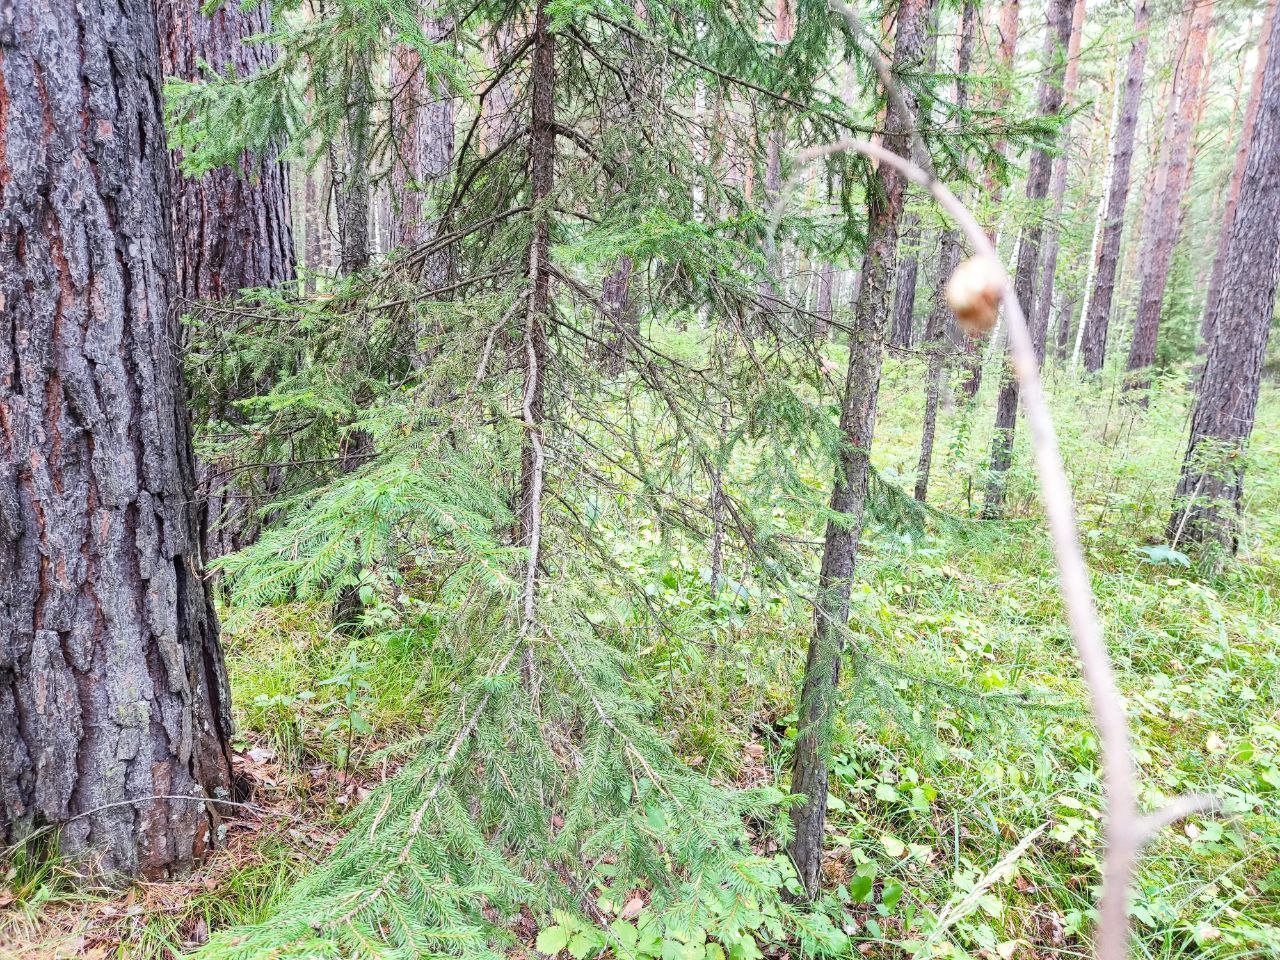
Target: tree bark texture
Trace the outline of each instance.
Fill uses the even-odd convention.
[[[849,614],[849,598],[870,474],[869,454],[873,435],[889,304],[889,267],[896,249],[898,225],[904,202],[906,182],[896,171],[882,165],[876,172],[880,189],[871,193],[861,282],[854,310],[841,420],[845,446],[839,460],[830,508],[850,518],[844,523],[829,522],[825,532],[814,633],[809,646],[800,705],[800,729],[793,763],[792,792],[806,798],[790,812],[796,835],[789,850],[807,894],[813,897],[819,890],[827,793],[830,729]],[[899,6],[893,63],[895,70],[918,67],[923,63],[931,0],[902,0]],[[891,106],[886,115],[884,145],[902,157],[910,156],[909,130],[915,122],[915,104],[908,99],[908,116]],[[902,87],[903,97],[911,97],[908,87]]]
[[[429,240],[435,235],[436,227],[425,199],[428,189],[448,175],[452,167],[455,137],[455,108],[452,93],[442,81],[428,83],[418,52],[411,47],[402,46],[393,51],[391,80],[392,94],[391,107],[396,140],[396,156],[392,171],[393,204],[392,241],[395,246],[412,246]],[[422,280],[428,290],[446,286],[451,276],[450,254],[447,248],[427,259]],[[430,19],[422,22],[422,32],[429,39],[440,42],[450,34],[452,23],[446,19]]]
[[[1052,307],[1059,246],[1059,237],[1065,206],[1068,166],[1071,147],[1072,120],[1069,116],[1062,129],[1061,152],[1054,162],[1051,190],[1051,211],[1044,243],[1040,285],[1036,300],[1037,313],[1033,323],[1048,329]],[[1064,82],[1064,106],[1071,108],[1078,85],[1080,56],[1086,0],[1076,0],[1073,11]],[[1059,332],[1059,347],[1062,343],[1061,330]]]
[[[1011,462],[1018,401],[1018,385],[1011,369],[1005,368],[998,396],[990,462],[990,473],[984,501],[983,516],[998,517],[1003,514],[1006,481]],[[1072,19],[1072,0],[1051,0],[1048,6],[1049,28],[1046,33],[1045,54],[1045,73],[1040,86],[1038,112],[1045,117],[1057,114],[1063,107],[1065,61],[1061,54],[1069,47]],[[1048,312],[1038,311],[1035,303],[1037,271],[1045,222],[1042,215],[1033,215],[1032,219],[1023,229],[1020,238],[1014,284],[1017,297],[1026,315],[1033,318],[1031,334],[1038,361],[1043,362],[1047,332]],[[1046,151],[1036,150],[1029,161],[1026,189],[1027,204],[1034,209],[1042,205],[1048,194],[1054,158]]]
[[[524,384],[524,400],[528,407],[529,419],[540,429],[545,416],[545,374],[549,353],[548,341],[551,309],[550,212],[545,205],[554,187],[555,131],[556,37],[550,30],[550,18],[544,2],[539,2],[535,13],[530,118],[530,190],[534,221],[528,252],[531,290],[529,297],[527,351],[532,353]],[[517,498],[515,544],[529,547],[539,506],[537,494],[538,455],[533,436],[527,436],[522,446],[520,482]]]
[[[171,210],[179,311],[186,311],[199,303],[226,300],[249,288],[282,286],[295,280],[295,260],[288,169],[276,156],[243,153],[236,166],[215,169],[193,179],[182,175],[176,154],[171,154],[172,205]],[[270,45],[245,43],[246,38],[266,32],[270,26],[269,3],[243,10],[237,3],[224,4],[206,16],[198,0],[154,0],[163,73],[187,81],[201,80],[206,66],[222,73],[250,76],[270,67],[276,54]],[[220,473],[221,464],[198,464],[204,558],[212,559],[238,550],[253,538],[255,528],[243,490]],[[233,416],[232,410],[221,410],[218,417]]]
[[[1254,424],[1267,341],[1275,307],[1277,276],[1280,271],[1280,154],[1280,44],[1271,44],[1267,52],[1258,106],[1218,296],[1211,325],[1213,331],[1193,413],[1189,442],[1176,492],[1168,534],[1172,542],[1217,542],[1235,550],[1243,492],[1245,450]]]
[[[1129,372],[1145,370],[1154,363],[1158,333],[1167,281],[1182,221],[1182,199],[1191,175],[1190,162],[1191,144],[1203,94],[1202,82],[1213,11],[1213,0],[1197,0],[1188,19],[1188,32],[1179,71],[1170,96],[1170,108],[1174,119],[1165,159],[1148,207],[1147,227],[1143,231],[1145,251],[1141,258],[1143,268],[1137,312],[1127,365]],[[1130,382],[1134,387],[1147,382],[1144,376]]]
[[[332,145],[329,154],[330,166],[335,201],[339,250],[339,273],[343,276],[350,276],[368,267],[371,259],[369,148],[372,91],[369,79],[362,65],[355,63],[350,81],[344,143]]]
[[[1276,17],[1277,0],[1269,0],[1258,42],[1258,61],[1253,79],[1232,175],[1228,189],[1228,196],[1207,291],[1201,330],[1201,344],[1203,349],[1213,338],[1211,321],[1221,288],[1234,218],[1238,205],[1244,171],[1248,161],[1250,144],[1259,106],[1264,68],[1267,61]]]
[[[918,267],[918,250],[921,240],[919,216],[908,215],[902,235],[896,272],[896,282],[890,343],[893,347],[905,350],[913,345],[913,323]]]
[[[960,231],[950,227],[943,232],[940,245],[937,283],[923,333],[923,345],[927,356],[926,391],[920,448],[914,492],[915,499],[924,503],[927,499],[939,404],[942,392],[945,358],[949,346],[947,329],[950,312],[944,293],[945,285],[960,262],[964,250]],[[980,12],[976,0],[965,0],[957,49],[955,96],[958,112],[963,112],[968,106],[968,89],[966,80],[972,57],[972,50]]]
[[[287,166],[274,155],[258,156],[245,153],[236,166],[212,170],[196,178],[186,178],[174,167],[172,219],[179,296],[186,302],[223,300],[245,288],[278,286],[295,279],[295,265]],[[270,44],[245,43],[245,38],[266,32],[270,27],[270,8],[267,2],[245,10],[237,3],[223,4],[206,16],[198,0],[154,0],[164,75],[192,82],[202,77],[204,63],[218,72],[250,76],[270,67],[276,55]]]
[[[1138,0],[1133,27],[1134,35],[1129,55],[1115,143],[1113,149],[1112,175],[1108,190],[1107,209],[1101,241],[1095,282],[1084,321],[1082,348],[1085,370],[1091,373],[1101,369],[1105,360],[1106,344],[1129,190],[1130,174],[1149,39],[1149,17],[1148,0]]]
[[[102,872],[157,877],[191,866],[215,840],[211,799],[230,792],[228,691],[215,614],[202,576],[189,429],[178,348],[166,146],[159,98],[160,54],[150,0],[15,1],[0,14],[0,315],[6,328],[0,339],[0,843],[15,842],[43,824],[61,825],[61,852],[91,857]]]
[[[1006,0],[999,12],[998,27],[999,39],[997,47],[996,69],[1003,74],[997,83],[991,109],[999,113],[1006,107],[1010,93],[1009,75],[1013,68],[1013,62],[1016,54],[1019,26],[1020,0]],[[982,355],[979,340],[964,338],[963,348],[966,355],[965,376],[961,388],[966,397],[973,399],[980,389],[983,374]],[[983,193],[993,207],[999,210],[1003,187],[998,175],[998,163],[994,158],[985,171]],[[996,144],[996,153],[1003,156],[1007,144],[1002,140]],[[994,224],[987,229],[994,244],[996,230]]]

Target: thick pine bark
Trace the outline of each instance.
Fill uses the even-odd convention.
[[[1061,138],[1062,149],[1054,164],[1052,183],[1050,188],[1051,212],[1044,243],[1040,285],[1036,300],[1036,316],[1033,323],[1048,329],[1051,315],[1059,246],[1059,234],[1065,207],[1068,163],[1071,147],[1072,120],[1069,116],[1063,127]],[[1080,56],[1086,0],[1075,0],[1064,82],[1064,104],[1070,109],[1078,85]],[[1058,344],[1060,350],[1063,343],[1063,332],[1059,330]]]
[[[1143,232],[1145,251],[1141,258],[1143,268],[1138,307],[1127,365],[1129,371],[1143,371],[1154,363],[1159,326],[1167,281],[1182,222],[1182,199],[1191,174],[1190,162],[1192,139],[1203,96],[1202,81],[1213,10],[1212,0],[1198,0],[1188,19],[1188,31],[1180,69],[1170,96],[1173,127],[1151,202],[1148,207],[1147,225]],[[1146,376],[1131,380],[1131,386],[1144,385]]]
[[[854,310],[841,420],[845,446],[839,460],[831,504],[832,511],[847,515],[845,523],[827,523],[813,636],[809,647],[800,706],[800,730],[794,755],[792,793],[805,796],[790,813],[796,834],[789,850],[807,894],[813,897],[819,890],[827,793],[830,727],[847,627],[851,584],[861,530],[870,470],[868,457],[873,435],[889,304],[889,268],[895,249],[907,182],[884,164],[875,172],[881,189],[871,195],[861,284]],[[894,57],[895,68],[917,68],[923,62],[930,0],[902,0],[899,6]],[[884,146],[901,156],[910,156],[909,128],[915,123],[913,102],[906,117],[890,106],[885,121]]]
[[[281,286],[295,280],[295,261],[288,170],[276,156],[244,153],[235,166],[216,169],[195,178],[186,178],[178,168],[178,156],[171,156],[172,207],[171,214],[180,311],[198,304],[235,297],[242,289]],[[222,5],[206,16],[199,0],[154,0],[163,73],[189,82],[203,79],[205,64],[218,72],[250,76],[270,67],[275,57],[271,45],[243,41],[270,29],[270,9],[266,3],[245,10],[235,3]],[[203,552],[208,560],[236,551],[253,539],[255,528],[246,497],[219,464],[199,464]],[[216,414],[225,418],[234,414],[228,409]]]
[[[949,345],[947,341],[947,323],[950,312],[944,293],[945,285],[959,263],[963,252],[962,236],[956,228],[944,230],[940,245],[938,268],[938,279],[923,335],[923,345],[927,355],[926,392],[920,448],[914,492],[915,499],[924,503],[927,499],[939,404],[942,392],[945,355]],[[968,103],[968,89],[966,80],[970,65],[979,12],[976,0],[965,0],[957,49],[956,82],[955,97],[958,111],[964,112]]]
[[[1006,369],[1000,386],[992,445],[989,480],[985,496],[983,516],[998,517],[1003,514],[1006,479],[1011,462],[1018,398],[1018,385],[1011,369]],[[1046,34],[1045,57],[1046,71],[1040,87],[1038,111],[1041,116],[1052,116],[1060,111],[1064,102],[1063,52],[1069,45],[1072,19],[1071,10],[1072,0],[1051,0],[1048,8],[1049,28]],[[1047,312],[1037,311],[1035,301],[1037,272],[1045,220],[1036,215],[1021,233],[1015,275],[1015,292],[1027,316],[1033,318],[1030,331],[1038,360],[1043,361],[1047,331]],[[1036,150],[1029,161],[1026,190],[1028,205],[1035,209],[1048,195],[1053,159],[1047,151]]]
[[[179,296],[188,304],[202,300],[213,301],[233,297],[244,288],[277,286],[295,279],[295,264],[287,168],[277,157],[243,154],[235,167],[224,167],[190,179],[174,169],[172,219]],[[270,9],[266,2],[245,10],[238,3],[222,4],[208,16],[202,12],[200,0],[155,0],[163,75],[193,82],[203,77],[202,63],[219,72],[250,76],[270,67],[275,53],[269,44],[243,42],[246,38],[266,32],[270,27]]]
[[[1206,297],[1201,329],[1201,349],[1211,342],[1213,335],[1211,322],[1222,284],[1222,280],[1227,264],[1226,258],[1245,169],[1248,161],[1250,144],[1259,106],[1264,68],[1268,59],[1270,43],[1276,18],[1277,0],[1269,0],[1258,42],[1258,60],[1246,109],[1243,127],[1228,190],[1228,195]]]
[[[0,843],[14,842],[42,824],[60,824],[62,853],[92,855],[104,872],[163,876],[198,862],[214,841],[211,800],[231,790],[228,693],[215,616],[202,576],[189,430],[178,349],[166,147],[159,98],[160,64],[154,14],[149,0],[17,1],[0,29],[0,317],[0,542]]]
[[[1083,324],[1082,348],[1085,370],[1092,373],[1100,370],[1105,360],[1106,344],[1129,190],[1130,172],[1149,40],[1148,29],[1149,17],[1148,0],[1138,0],[1134,22],[1134,37],[1130,51],[1113,154],[1111,182],[1108,187],[1107,211],[1100,244],[1096,278]]]
[[[1280,44],[1271,44],[1267,52],[1257,111],[1231,233],[1220,291],[1211,311],[1213,335],[1202,376],[1168,534],[1173,542],[1219,542],[1233,550],[1237,544],[1237,526],[1242,503],[1245,451],[1254,423],[1267,341],[1275,307],[1277,276],[1280,271],[1280,167],[1275,158],[1280,155]]]

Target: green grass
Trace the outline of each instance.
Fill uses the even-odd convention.
[[[1044,828],[1007,877],[975,897],[972,908],[929,946],[930,955],[961,958],[1083,956],[1096,892],[1101,803],[1097,747],[1043,529],[1021,423],[1009,498],[1015,517],[1004,523],[965,522],[923,539],[873,527],[860,557],[852,620],[862,658],[846,667],[845,698],[833,766],[827,915],[874,956],[894,957],[924,940],[929,919],[959,900],[1025,835]],[[1140,548],[1160,543],[1186,435],[1185,373],[1165,381],[1147,409],[1124,403],[1112,387],[1081,386],[1059,371],[1048,378],[1062,444],[1076,492],[1100,613],[1130,711],[1146,806],[1186,790],[1214,790],[1227,816],[1171,828],[1147,851],[1133,899],[1138,956],[1240,958],[1280,956],[1280,398],[1268,388],[1255,432],[1242,556],[1217,570],[1156,564]],[[375,611],[383,626],[356,643],[331,632],[318,605],[224,612],[240,744],[267,751],[279,781],[272,796],[281,815],[229,860],[216,861],[172,908],[150,909],[119,927],[126,939],[103,957],[166,957],[202,931],[263,917],[283,890],[322,853],[298,825],[334,831],[359,791],[395,769],[400,745],[428,726],[460,669],[434,644],[438,616],[429,599],[400,597]],[[624,567],[675,626],[677,639],[656,635],[635,638],[636,676],[684,759],[723,782],[786,782],[796,700],[810,626],[808,611],[792,598],[756,591],[748,602],[708,606],[698,551],[662,544],[643,516],[617,538]],[[12,874],[0,955],[37,956],[40,937],[75,929],[106,900],[80,892],[55,869],[30,866]],[[975,409],[944,412],[931,488],[936,506],[965,519],[979,508],[991,414],[990,384]],[[918,367],[891,362],[885,374],[874,460],[883,474],[910,486],[918,439]],[[813,521],[779,502],[779,522],[813,536]],[[139,903],[163,903],[164,891],[144,891]]]

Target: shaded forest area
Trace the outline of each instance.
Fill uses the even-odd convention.
[[[581,960],[1262,958],[1280,955],[1280,357],[1271,341],[1280,272],[1280,42],[1271,42],[1278,0],[729,0],[439,0],[8,0],[0,9],[0,649],[0,958],[551,958]]]

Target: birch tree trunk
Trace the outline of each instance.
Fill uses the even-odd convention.
[[[1138,0],[1134,22],[1134,37],[1130,50],[1113,158],[1111,182],[1108,187],[1107,211],[1100,246],[1096,277],[1083,324],[1082,347],[1085,370],[1091,373],[1100,370],[1104,364],[1107,337],[1129,189],[1130,173],[1149,40],[1148,31],[1149,17],[1148,0]]]
[[[796,833],[789,850],[808,897],[819,891],[827,794],[831,717],[837,690],[849,609],[849,598],[870,474],[869,454],[874,429],[889,302],[889,268],[895,248],[907,181],[894,170],[882,165],[875,171],[881,187],[869,199],[868,225],[860,288],[854,308],[841,420],[846,445],[839,459],[830,508],[849,517],[844,523],[829,522],[825,531],[814,632],[809,647],[800,706],[800,729],[793,762],[792,793],[805,796],[790,812]],[[931,0],[904,0],[899,4],[893,68],[917,68],[923,61]],[[901,115],[892,104],[886,114],[884,145],[903,158],[910,155],[909,131],[915,122],[915,104],[908,99],[908,115]]]
[[[44,824],[61,826],[60,851],[91,858],[104,873],[163,877],[199,862],[215,841],[214,800],[231,790],[229,698],[216,617],[203,579],[189,430],[179,354],[167,156],[157,80],[161,71],[154,10],[149,0],[14,0],[0,26],[0,313],[0,568],[0,843],[16,842]]]
[[[1267,342],[1275,307],[1277,275],[1280,271],[1280,167],[1275,158],[1280,155],[1280,44],[1270,44],[1264,64],[1258,108],[1251,135],[1218,296],[1211,309],[1213,334],[1201,379],[1186,452],[1168,530],[1171,542],[1217,542],[1234,551],[1238,545],[1238,523],[1242,504],[1245,454],[1254,423]]]

